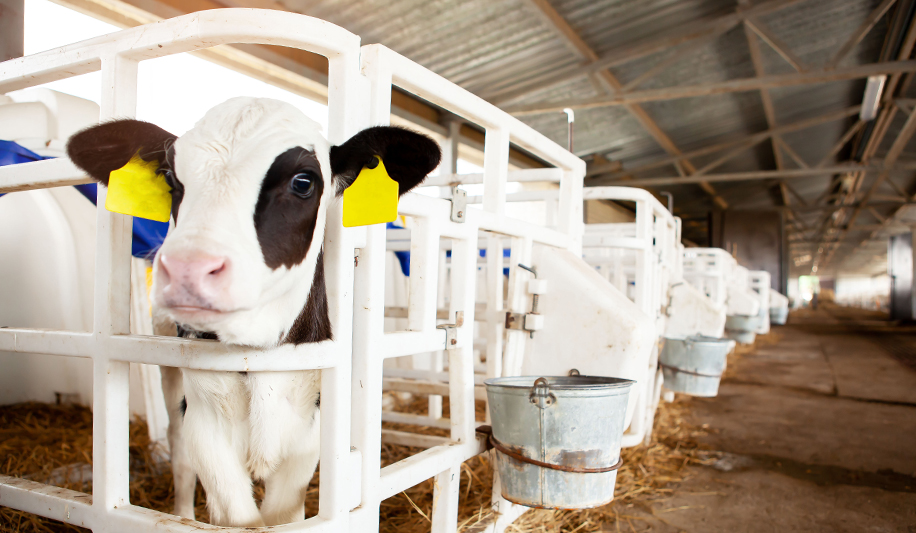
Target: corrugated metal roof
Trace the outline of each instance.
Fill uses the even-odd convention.
[[[344,0],[328,3],[315,0],[279,0],[288,9],[326,19],[361,36],[364,43],[379,42],[484,97],[498,97],[540,78],[559,77],[582,66],[583,60],[545,20],[530,0]],[[599,56],[618,54],[632,45],[733,13],[737,6],[735,0],[551,0],[551,5]],[[641,107],[683,152],[765,130],[767,124],[758,90],[646,103]],[[879,0],[803,0],[759,18],[809,68],[821,68],[878,5]],[[629,169],[668,155],[625,106],[576,110],[575,151],[583,157],[598,153],[620,161]],[[701,84],[755,76],[744,28],[740,24],[697,48],[637,88],[646,89]],[[770,89],[777,124],[785,124],[860,104],[865,81],[856,80]],[[852,117],[783,136],[807,165],[816,165],[856,119]],[[581,75],[510,100],[496,100],[502,105],[527,104],[599,97],[609,92],[592,77]],[[774,182],[715,183],[716,191],[737,209],[772,208],[782,203]],[[732,172],[776,168],[770,143],[764,142],[724,164],[714,172]],[[839,66],[877,62],[888,28],[886,15]],[[712,208],[709,196],[694,185],[665,186],[676,194],[676,204],[687,215],[698,216]],[[677,52],[675,47],[611,68],[611,72],[624,85]],[[523,120],[562,145],[566,143],[567,123],[563,113],[522,116]],[[819,197],[831,180],[827,176],[792,179],[789,185],[810,203]],[[794,73],[793,67],[761,40],[762,63],[766,74]],[[804,224],[817,225],[825,215],[812,211],[797,215]],[[647,172],[638,177],[674,176],[673,166]],[[903,119],[896,119],[880,151],[886,151]],[[692,159],[698,168],[717,158],[720,153]],[[912,185],[912,172],[895,177],[904,188]],[[687,237],[699,241],[703,235],[688,227]],[[881,210],[882,216],[896,211],[892,206]],[[866,190],[874,176],[868,176],[862,186]],[[797,166],[787,156],[786,166]]]

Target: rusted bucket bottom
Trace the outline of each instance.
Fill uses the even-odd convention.
[[[717,396],[721,376],[704,375],[661,364],[662,371],[664,376],[664,387],[673,391],[698,397],[713,397]]]
[[[497,467],[499,472],[502,497],[510,502],[532,508],[564,510],[586,509],[600,507],[612,501],[617,474],[616,470],[603,473],[579,473],[558,471],[535,466],[518,461],[497,451]],[[538,483],[517,483],[521,480],[531,479],[532,470],[537,470]],[[516,483],[510,487],[504,480]]]
[[[752,331],[726,330],[725,334],[727,338],[733,339],[740,343],[745,344],[753,344],[756,338],[756,332]]]

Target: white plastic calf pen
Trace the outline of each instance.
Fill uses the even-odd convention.
[[[599,268],[595,292],[608,292],[605,302],[613,302],[612,309],[602,309],[602,303],[573,295],[582,288],[569,281],[584,278],[573,265],[534,250],[523,255],[516,245],[509,246],[509,300],[514,302],[508,317],[501,307],[504,264],[502,243],[489,247],[486,238],[479,241],[483,263],[480,270],[486,281],[487,291],[478,291],[479,322],[482,351],[486,353],[486,365],[478,365],[478,379],[500,376],[498,368],[506,375],[545,373],[561,375],[575,367],[585,373],[629,378],[639,382],[631,391],[628,415],[629,430],[623,441],[625,446],[637,446],[650,438],[653,419],[661,387],[661,377],[657,370],[657,341],[667,319],[666,302],[671,274],[678,269],[679,222],[647,191],[622,187],[598,187],[584,190],[585,198],[632,202],[635,206],[635,223],[586,224],[583,239],[584,262],[577,260],[593,277]],[[446,379],[440,355],[434,353],[431,364],[419,360],[414,368],[386,368],[386,385],[393,390],[416,391],[423,386],[425,391],[443,390]],[[542,203],[545,225],[556,224],[560,195],[555,188],[519,191],[506,196],[514,209],[523,204],[537,212],[537,203]],[[382,420],[440,427],[448,422],[438,417],[442,410],[438,398],[430,399],[430,417],[384,412]],[[592,327],[608,333],[609,343],[600,345],[600,336],[593,332],[586,338],[577,337],[571,330],[557,332],[558,321],[595,323],[598,315],[604,318]],[[559,180],[561,174],[555,169],[518,171],[509,174],[509,180]],[[408,230],[389,230],[389,251],[406,251]],[[480,178],[473,175],[451,175],[432,179],[436,185],[468,184]],[[383,437],[397,437],[393,442],[422,445],[430,439],[423,436],[393,435],[389,432]],[[630,306],[636,322],[627,331],[614,331],[627,320],[614,316]],[[526,309],[527,295],[539,296],[540,308]],[[640,346],[635,357],[626,353],[627,342]],[[614,291],[602,278],[622,279]],[[559,297],[568,300],[567,306],[549,308]],[[518,267],[519,263],[538,266],[530,272]],[[508,328],[498,326],[503,320],[516,322]],[[633,291],[628,302],[626,292],[631,280]],[[479,203],[483,198],[469,197],[468,202]],[[403,314],[395,307],[389,316]],[[421,379],[404,383],[401,378]],[[446,276],[440,275],[440,283],[445,283]],[[569,338],[579,339],[571,346]]]
[[[509,301],[502,304],[502,241],[511,240],[512,262],[528,262],[534,243],[581,253],[583,162],[522,123],[462,89],[378,44],[360,48],[358,37],[332,24],[305,16],[262,10],[234,9],[202,12],[131,29],[0,64],[0,93],[102,70],[101,119],[135,116],[139,61],[230,43],[255,43],[294,47],[327,56],[329,63],[329,142],[338,144],[366,126],[389,123],[392,84],[486,128],[483,209],[470,209],[455,223],[450,202],[409,193],[401,199],[399,212],[416,220],[410,246],[413,271],[407,331],[383,332],[386,234],[383,226],[343,229],[339,204],[330,209],[324,245],[330,312],[335,340],[262,352],[205,341],[131,335],[129,324],[131,218],[97,208],[97,248],[92,332],[0,329],[0,350],[90,358],[93,362],[93,495],[89,495],[20,479],[0,476],[0,501],[4,505],[103,532],[221,530],[129,504],[128,493],[128,364],[132,362],[219,371],[272,371],[321,369],[321,479],[318,515],[303,522],[271,528],[276,531],[377,531],[380,501],[429,478],[436,478],[432,531],[456,530],[460,464],[484,449],[475,433],[473,348],[478,237],[486,234],[489,270],[486,326],[495,333],[489,336],[487,364],[495,375],[501,374],[502,328],[497,311],[526,312],[528,296],[520,288],[526,279],[513,268]],[[380,469],[382,365],[389,358],[448,349],[451,438],[408,459]],[[545,228],[505,216],[509,145],[510,141],[553,165],[561,172],[556,228]],[[83,183],[90,181],[66,158],[0,168],[0,193]],[[436,300],[440,238],[452,240],[448,326],[436,328]],[[499,530],[525,510],[495,497],[501,519],[489,527]],[[527,332],[514,330],[507,338],[506,357],[522,357]],[[106,191],[100,187],[98,205],[103,207]]]

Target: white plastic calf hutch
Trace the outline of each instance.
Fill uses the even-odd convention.
[[[638,381],[631,390],[623,446],[636,446],[649,439],[661,386],[657,365],[658,333],[665,324],[668,280],[676,262],[678,225],[663,206],[645,190],[621,187],[586,188],[585,199],[617,199],[636,203],[636,223],[585,225],[583,253],[587,261],[537,245],[526,255],[515,244],[509,247],[508,263],[503,257],[504,244],[487,247],[487,240],[481,239],[480,277],[486,281],[486,292],[478,292],[482,321],[497,313],[496,328],[480,327],[480,348],[486,355],[486,365],[479,364],[478,384],[500,367],[505,375],[564,375],[574,367],[583,374],[616,376]],[[421,378],[425,388],[442,387],[442,360],[434,355],[432,365],[422,361],[410,369],[386,368],[386,385],[399,390],[417,390],[418,382],[404,383],[397,378]],[[522,191],[507,195],[508,207],[518,208],[520,203],[542,202],[545,225],[555,224],[560,191],[553,189]],[[595,266],[612,260],[601,252],[618,252],[617,261],[626,265],[624,275],[635,282],[630,299],[626,295],[626,282],[616,289],[605,280],[611,270],[595,271]],[[444,420],[397,413],[383,413],[385,420],[441,427]],[[510,173],[509,180],[559,180],[554,170],[527,170]],[[435,185],[471,184],[479,177],[472,175],[451,175],[430,179]],[[389,230],[389,251],[406,251],[405,230]],[[514,303],[507,316],[500,303],[504,269],[508,270],[508,299]],[[527,308],[527,294],[538,295],[537,309]],[[436,398],[430,400],[430,413],[442,412]],[[398,441],[421,445],[422,438]],[[480,203],[481,197],[467,197],[470,203]]]
[[[755,295],[759,304],[759,322],[756,334],[767,334],[770,330],[770,312],[771,286],[771,275],[765,271],[749,271],[748,278],[748,285]]]
[[[0,197],[0,258],[0,291],[3,295],[0,311],[0,323],[7,326],[90,331],[93,318],[92,284],[94,268],[96,224],[95,207],[85,196],[96,194],[93,183],[80,188],[65,187],[17,192]],[[11,141],[30,152],[21,152],[14,160],[66,157],[65,148],[67,138],[78,130],[99,123],[99,106],[94,102],[43,88],[34,88],[0,95],[0,139]],[[75,403],[85,403],[92,399],[92,364],[90,360],[38,354],[23,357],[18,354],[0,353],[0,404],[29,401]],[[158,366],[133,364],[130,373],[130,412],[146,417],[152,439],[167,448],[166,428],[168,420],[160,388],[160,375]],[[150,326],[148,313],[131,312],[132,332],[147,334]],[[132,259],[135,277],[142,281],[145,277],[143,260]],[[136,310],[148,308],[144,291],[133,291],[142,301],[133,301]]]
[[[529,276],[515,264],[532,265],[559,284],[563,277],[578,294],[588,293],[594,307],[615,309],[620,316],[630,315],[621,337],[632,345],[618,355],[639,373],[644,373],[650,349],[643,340],[657,337],[651,322],[635,309],[618,309],[619,295],[581,261],[583,162],[516,119],[435,74],[378,44],[360,48],[358,37],[327,22],[300,15],[263,10],[231,9],[196,13],[127,30],[0,64],[0,94],[98,70],[102,70],[101,119],[135,116],[139,61],[225,44],[255,43],[295,47],[326,56],[329,62],[329,141],[338,144],[366,126],[389,123],[392,84],[486,128],[483,209],[472,208],[454,222],[452,202],[409,193],[400,199],[399,213],[413,220],[410,247],[412,261],[406,331],[384,332],[386,231],[384,227],[342,228],[340,205],[329,208],[324,250],[333,341],[260,351],[204,341],[130,334],[130,218],[97,208],[95,271],[91,331],[0,328],[0,351],[50,354],[91,359],[93,368],[93,496],[21,479],[0,476],[0,501],[4,505],[103,532],[222,530],[128,503],[128,370],[130,362],[217,371],[321,370],[321,480],[318,515],[303,522],[274,527],[273,531],[377,531],[380,502],[428,478],[436,478],[431,530],[439,532],[456,530],[460,464],[485,449],[474,430],[474,331],[478,249],[482,235],[487,249],[486,308],[481,326],[487,330],[487,375],[498,376],[533,365],[547,354],[537,346],[555,348],[557,340],[605,329],[606,324],[564,324],[559,318],[565,287],[556,286],[555,301],[543,299],[545,321],[536,343],[530,343],[530,331],[505,329],[505,313],[530,314]],[[422,453],[380,469],[383,364],[386,359],[444,350],[448,353],[449,438],[433,442]],[[505,215],[509,141],[555,166],[560,175],[555,227],[546,228]],[[63,158],[0,168],[0,193],[90,182],[69,160]],[[440,241],[451,241],[447,324],[437,325]],[[528,508],[509,504],[494,491],[494,507],[500,515],[487,529],[498,532]],[[507,241],[511,248],[508,302],[503,302],[502,251]],[[622,363],[591,358],[595,369],[606,370]],[[104,205],[106,189],[99,187],[99,205]]]
[[[789,299],[784,295],[774,289],[770,289],[770,303],[769,312],[771,324],[784,325],[787,321],[789,310]]]
[[[716,303],[726,306],[727,319],[724,327],[731,336],[740,342],[752,343],[758,327],[757,318],[760,308],[759,295],[750,289],[747,269],[738,265],[736,260],[724,250],[717,248],[689,248],[684,251],[684,279],[704,293]]]

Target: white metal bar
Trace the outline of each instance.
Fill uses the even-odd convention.
[[[474,442],[465,444],[456,444],[432,448],[381,469],[379,498],[383,500],[388,498],[440,473],[453,464],[459,464],[485,450],[485,445],[482,437]]]
[[[319,19],[291,13],[259,9],[221,9],[197,12],[121,31],[32,55],[0,63],[0,93],[26,88],[100,70],[102,57],[116,55],[135,60],[144,60],[226,44],[266,44],[303,49],[331,58],[359,49],[359,38],[340,27]],[[329,99],[333,89],[329,86]]]
[[[445,339],[446,335],[443,330],[432,329],[431,331],[425,332],[395,332],[386,334],[378,339],[377,346],[386,358],[399,357],[413,354],[437,351],[445,349]]]
[[[554,182],[559,183],[563,175],[562,169],[556,168],[537,168],[511,171],[507,171],[506,178],[507,182]],[[470,173],[466,174],[446,173],[435,176],[431,176],[424,181],[423,186],[444,186],[464,184],[480,184],[484,183],[484,173]]]
[[[354,248],[359,240],[365,240],[365,230],[360,228],[344,228],[342,224],[342,203],[334,202],[327,208],[325,238],[323,246],[328,299],[332,330],[338,335],[334,341],[339,351],[336,366],[322,370],[321,383],[322,402],[320,406],[321,422],[320,464],[325,476],[319,491],[319,516],[341,530],[348,524],[350,480],[356,481],[350,460],[351,416],[351,372],[353,345]],[[328,84],[329,89],[328,112],[329,116],[328,139],[331,144],[340,144],[368,126],[369,110],[367,102],[369,95],[368,81],[360,75],[359,50],[351,46],[328,56],[329,67]],[[329,45],[337,44],[332,40]]]
[[[101,514],[129,502],[129,401],[129,364],[97,356],[93,362],[93,441],[93,505]],[[129,334],[130,256],[132,218],[99,208],[97,212],[96,263],[94,286],[94,315],[93,328],[97,343],[111,335]],[[118,55],[109,55],[102,58],[102,83],[100,119],[105,120],[114,117],[134,117],[136,110],[137,62]],[[107,189],[99,186],[97,204],[104,207]]]
[[[382,390],[391,391],[407,392],[420,395],[437,394],[446,397],[449,393],[448,385],[446,383],[438,382],[414,380],[386,377],[382,383]],[[485,389],[481,386],[475,384],[474,394],[476,400],[486,400],[487,398]]]
[[[484,196],[483,207],[485,211],[496,214],[500,219],[505,212],[506,192],[506,185],[508,169],[509,143],[509,130],[499,127],[487,128],[485,137],[484,162]]]
[[[433,436],[401,431],[382,429],[380,433],[381,437],[381,442],[388,444],[414,447],[431,448],[439,446],[444,446],[450,444],[450,439],[443,437]]]
[[[417,370],[398,368],[386,368],[384,371],[385,377],[409,379],[422,380],[437,380],[446,383],[449,381],[449,373],[445,372],[433,373],[423,370]],[[475,385],[483,385],[483,381],[487,378],[485,376],[475,375],[474,377]]]
[[[95,352],[95,336],[91,333],[83,333],[32,329],[4,328],[0,330],[0,351],[19,353],[38,353],[77,357],[92,357]]]
[[[66,157],[11,165],[0,166],[0,194],[26,190],[84,184],[94,182],[82,170],[78,168]]]
[[[431,427],[443,429],[448,429],[452,426],[449,418],[435,417],[389,411],[383,411],[381,419],[386,422],[398,423],[426,427]]]
[[[14,477],[0,475],[0,503],[5,506],[26,512],[43,516],[85,528],[92,528],[95,522],[91,495],[71,490]]]
[[[431,523],[431,533],[453,533],[457,531],[460,480],[461,476],[461,464],[454,465],[435,476],[434,481],[433,503]]]

